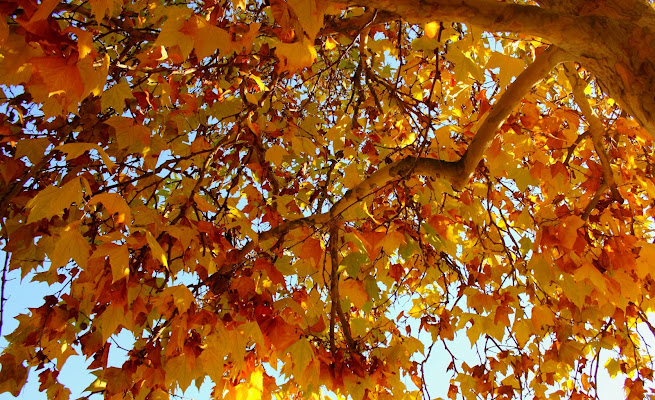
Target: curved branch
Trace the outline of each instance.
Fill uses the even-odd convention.
[[[340,216],[344,211],[363,200],[391,182],[415,176],[427,176],[444,179],[450,182],[455,190],[460,190],[466,184],[501,126],[525,95],[558,64],[565,61],[567,54],[555,46],[551,46],[538,56],[532,64],[523,71],[501,96],[483,120],[466,152],[459,161],[446,161],[430,158],[409,156],[381,168],[350,190],[327,212],[285,222],[267,231],[263,232],[238,251],[237,260],[242,260],[262,242],[276,238],[278,242],[289,232],[302,227],[313,227],[325,224]],[[226,273],[222,270],[216,273]]]
[[[555,66],[566,60],[566,54],[556,46],[552,45],[537,57],[535,61],[520,74],[501,96],[484,119],[461,160],[463,172],[462,180],[455,182],[455,188],[459,189],[468,182],[468,180],[481,160],[486,150],[491,143],[499,129],[519,103],[536,84],[546,77]]]

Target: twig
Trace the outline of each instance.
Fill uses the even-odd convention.
[[[3,269],[2,273],[0,293],[0,337],[2,337],[2,331],[4,311],[4,305],[6,300],[5,296],[6,278],[6,274],[8,269],[9,263],[9,253],[5,252],[5,260]]]

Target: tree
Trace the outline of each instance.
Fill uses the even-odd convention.
[[[97,378],[91,397],[161,400],[208,377],[218,398],[312,397],[322,388],[358,399],[428,396],[424,358],[459,334],[465,334],[481,356],[475,366],[460,361],[452,351],[450,398],[597,398],[598,369],[626,373],[627,398],[642,399],[653,382],[653,367],[642,332],[655,333],[647,315],[655,306],[654,255],[655,9],[645,0],[499,2],[491,0],[380,0],[332,2],[327,0],[214,1],[10,0],[0,5],[1,163],[0,210],[4,248],[11,258],[3,272],[19,268],[23,277],[65,287],[23,316],[0,357],[0,391],[18,394],[32,368],[51,399],[68,399],[70,391],[57,381],[57,373],[72,354],[84,354]],[[106,364],[113,336],[125,329],[136,338],[121,369]],[[417,333],[431,334],[433,344],[425,348]],[[417,387],[404,384],[408,375]]]

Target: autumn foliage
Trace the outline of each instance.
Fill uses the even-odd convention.
[[[92,361],[88,372],[97,377],[90,398],[159,400],[209,381],[216,399],[314,398],[327,391],[357,400],[415,398],[432,393],[427,357],[449,357],[451,384],[438,392],[452,399],[597,398],[598,369],[625,374],[626,397],[644,399],[653,383],[653,367],[644,336],[655,332],[648,315],[655,309],[655,181],[655,11],[647,0],[565,1],[422,0],[268,0],[179,0],[12,0],[0,2],[0,225],[3,248],[10,258],[5,270],[19,270],[23,278],[63,287],[21,316],[0,357],[0,391],[18,395],[30,372],[52,400],[68,399],[71,392],[57,378],[68,358],[79,354]],[[108,354],[121,330],[135,338],[120,367],[108,366]],[[476,349],[477,363],[463,362],[449,343],[463,334]]]

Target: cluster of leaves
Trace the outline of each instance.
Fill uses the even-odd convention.
[[[107,399],[162,400],[179,389],[211,380],[216,398],[312,397],[322,389],[354,398],[389,399],[427,394],[425,362],[435,344],[446,346],[460,330],[480,352],[479,364],[469,366],[452,353],[450,398],[596,397],[598,367],[630,375],[625,384],[630,399],[642,398],[653,377],[652,363],[637,328],[654,308],[653,256],[653,143],[650,136],[605,95],[585,69],[569,62],[547,71],[527,87],[524,80],[552,54],[538,38],[516,34],[492,35],[451,20],[409,25],[390,13],[319,0],[221,1],[12,0],[0,4],[0,82],[4,90],[0,118],[0,210],[4,250],[12,256],[8,268],[34,280],[65,287],[23,316],[1,355],[0,390],[17,395],[33,368],[50,399],[67,399],[71,392],[56,379],[67,358],[79,354],[94,360],[88,367],[98,378],[95,390]],[[107,366],[109,351],[121,329],[135,337],[121,368]],[[429,333],[434,344],[425,350],[417,331]],[[484,157],[467,157],[470,168],[457,163],[480,147]],[[530,92],[507,104],[521,87]],[[481,136],[497,120],[488,140]],[[403,311],[397,304],[403,300],[413,305]],[[601,350],[611,361],[601,366]],[[417,387],[405,385],[407,375]]]

